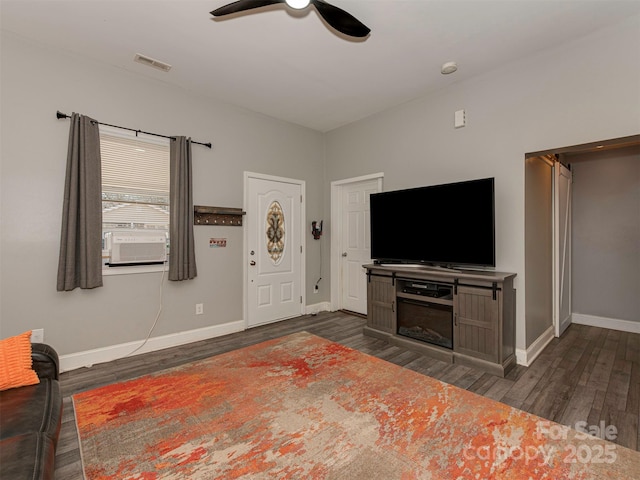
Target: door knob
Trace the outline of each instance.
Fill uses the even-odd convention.
[[[347,252],[343,252],[342,255],[342,257],[347,257]]]
[[[255,266],[256,264],[256,262],[252,260],[250,263],[251,266]]]

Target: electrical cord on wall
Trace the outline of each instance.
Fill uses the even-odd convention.
[[[318,285],[322,279],[322,241],[320,238],[319,253],[319,258],[320,262],[319,271],[319,277],[315,285],[315,290],[319,290],[319,289]]]
[[[163,290],[164,282],[166,261],[164,265],[163,263],[162,274],[160,284],[160,288],[159,307],[154,321],[146,337],[142,343],[132,351],[125,355],[123,358],[129,357],[139,350],[147,343],[159,320],[162,311],[163,299]]]
[[[119,357],[113,358],[108,361],[112,361],[128,357],[132,355],[142,348],[148,341],[158,322],[162,311],[163,297],[163,288],[164,284],[165,270],[166,262],[164,262],[162,270],[162,274],[160,284],[160,294],[158,311],[157,311],[155,319],[146,337],[140,345],[130,352],[124,355]],[[91,368],[94,364],[88,364],[84,366],[87,368]]]

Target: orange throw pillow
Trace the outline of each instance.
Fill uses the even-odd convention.
[[[30,340],[32,331],[28,331],[20,335],[0,340],[0,391],[23,386],[37,384],[39,383],[39,379],[36,373],[32,368],[32,349]]]

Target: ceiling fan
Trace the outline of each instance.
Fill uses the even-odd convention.
[[[328,24],[336,30],[348,36],[357,37],[365,37],[370,33],[370,29],[346,11],[332,5],[323,0],[238,0],[210,12],[214,16],[223,16],[270,5],[283,3],[295,9],[300,10],[305,8],[312,4],[314,5],[317,11]]]

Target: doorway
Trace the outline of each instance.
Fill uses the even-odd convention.
[[[560,337],[572,321],[571,290],[571,187],[572,175],[570,170],[558,160],[558,156],[550,154],[528,156],[525,161],[525,282],[527,286],[525,298],[525,335],[527,350],[519,355],[518,362],[524,365],[530,364],[554,337]]]
[[[610,151],[613,155],[627,148],[637,148],[640,143],[640,135],[625,137],[525,154],[525,277],[526,293],[525,298],[526,350],[518,352],[518,364],[529,365],[555,336],[560,336],[571,322],[587,324],[575,311],[575,283],[571,279],[577,265],[573,251],[576,241],[572,240],[573,174],[567,166],[574,166],[576,157],[583,159],[601,157],[603,152]],[[629,331],[629,321],[619,325],[609,319],[593,325]]]
[[[246,219],[244,265],[244,314],[247,328],[295,317],[304,314],[304,296],[305,288],[304,261],[305,251],[303,230],[304,226],[304,181],[245,172],[245,203]]]
[[[370,194],[382,191],[383,173],[332,182],[331,187],[331,298],[332,310],[346,310],[364,315],[367,315],[367,293],[366,274],[363,265],[371,262],[371,246],[370,241],[369,198]]]

